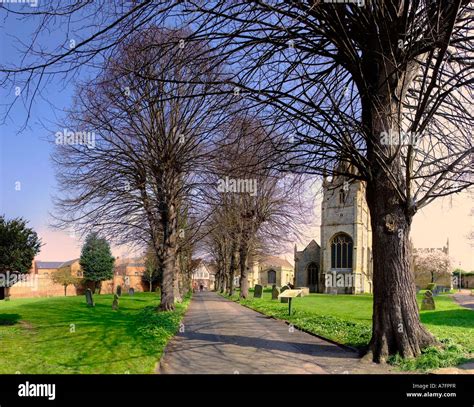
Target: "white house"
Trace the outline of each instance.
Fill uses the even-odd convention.
[[[195,259],[196,264],[192,275],[192,283],[193,289],[198,290],[214,290],[215,284],[215,271],[211,264],[207,263],[201,259]]]

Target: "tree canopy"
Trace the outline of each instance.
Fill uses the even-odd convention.
[[[13,273],[25,274],[30,270],[34,257],[39,253],[41,246],[41,241],[35,231],[27,226],[27,221],[21,218],[7,220],[4,216],[0,216],[0,274]]]
[[[108,242],[104,239],[99,237],[97,233],[90,233],[87,237],[81,251],[80,264],[82,268],[84,277],[85,280],[100,284],[103,281],[113,278],[114,265],[115,259],[112,255]]]

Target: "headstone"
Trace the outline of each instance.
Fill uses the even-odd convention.
[[[263,286],[259,284],[256,284],[254,290],[254,298],[262,298]]]
[[[9,301],[10,301],[10,287],[0,287],[0,300]]]
[[[272,289],[272,300],[278,299],[278,295],[280,294],[280,291],[275,284],[274,286],[273,284]]]
[[[114,310],[118,310],[119,302],[119,296],[116,294],[114,294],[114,298],[112,306],[113,311]]]
[[[283,286],[280,291],[280,293],[282,293],[288,289],[290,288],[287,286]],[[280,302],[283,303],[288,303],[288,298],[280,298]]]
[[[85,294],[87,305],[91,307],[94,307],[95,304],[94,304],[92,292],[90,288],[88,288],[85,290]]]
[[[120,297],[122,293],[122,289],[121,285],[118,285],[116,288],[116,294]]]
[[[435,305],[433,297],[433,293],[431,291],[427,290],[424,294],[421,305],[421,310],[435,310]]]
[[[129,288],[128,294],[130,295],[128,296],[133,296],[135,292],[134,289],[135,288]]]

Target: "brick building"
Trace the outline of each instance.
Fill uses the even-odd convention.
[[[69,269],[71,275],[79,279],[83,279],[83,273],[78,259],[74,259],[66,262],[55,262],[33,261],[32,267],[29,274],[21,276],[21,280],[15,283],[8,290],[4,287],[0,287],[0,299],[8,295],[12,298],[47,297],[54,296],[64,296],[64,287],[53,282],[51,277],[54,272],[63,269]],[[136,291],[143,291],[148,290],[148,284],[143,282],[142,277],[145,267],[144,258],[121,259],[117,258],[115,264],[114,275],[113,279],[107,280],[102,283],[101,293],[106,294],[113,293],[119,284],[125,291],[132,287]],[[67,286],[67,295],[79,295],[84,293],[87,283],[82,280],[79,284]]]

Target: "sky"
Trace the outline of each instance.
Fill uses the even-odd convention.
[[[42,92],[43,99],[37,98],[34,102],[27,128],[21,129],[26,121],[26,110],[19,104],[11,110],[5,123],[0,123],[0,214],[4,214],[7,218],[22,217],[29,221],[29,225],[37,231],[44,244],[37,259],[45,261],[64,261],[79,257],[81,244],[77,237],[72,236],[67,232],[51,229],[52,196],[57,193],[55,176],[50,158],[53,146],[50,142],[56,132],[61,130],[57,124],[63,114],[61,110],[70,106],[73,92],[73,84],[57,77],[55,81],[46,85]],[[469,216],[472,206],[472,201],[466,193],[438,200],[416,214],[412,227],[412,237],[415,247],[442,247],[449,238],[451,256],[455,266],[468,270],[474,270],[474,260],[467,236],[472,230],[474,216]],[[20,55],[17,49],[21,44],[14,37],[27,44],[31,33],[31,26],[24,22],[18,24],[11,20],[4,21],[0,20],[0,61],[17,61]],[[313,225],[307,228],[305,235],[297,245],[300,250],[313,238],[319,242],[319,233],[320,201],[315,202]],[[15,89],[2,89],[0,91],[0,111],[3,112],[13,100]],[[115,256],[123,257],[131,255],[126,248],[113,246],[112,250]],[[292,262],[293,246],[289,247],[282,247],[281,256]],[[58,41],[58,36],[48,35],[41,39],[42,43],[47,46]]]

